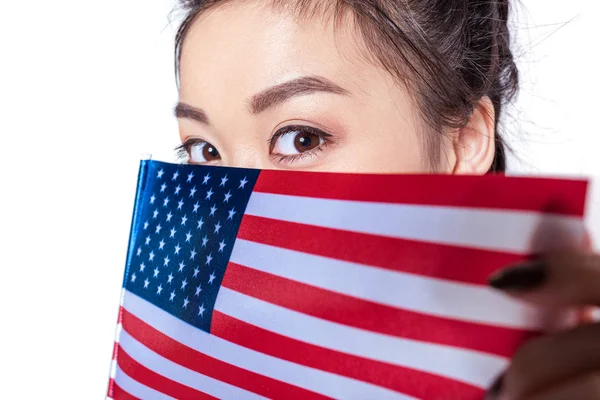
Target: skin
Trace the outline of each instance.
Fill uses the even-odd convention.
[[[365,58],[365,48],[349,18],[342,27],[334,28],[333,23],[321,18],[301,20],[256,2],[231,2],[200,16],[193,24],[184,42],[180,70],[180,103],[176,109],[182,146],[181,150],[192,163],[266,169],[293,169],[342,172],[484,174],[490,169],[494,152],[494,113],[490,100],[483,97],[464,128],[440,132],[439,149],[433,154],[425,149],[423,135],[429,134],[407,89],[395,82],[391,75]],[[488,397],[510,400],[600,399],[600,326],[592,324],[529,342],[516,355],[504,378],[502,387]],[[548,278],[540,287],[507,293],[520,299],[552,307],[600,305],[600,258],[580,252],[547,256]]]

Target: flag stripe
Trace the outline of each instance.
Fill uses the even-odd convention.
[[[524,255],[544,249],[535,247],[545,242],[541,239],[532,244],[532,238],[540,235],[540,226],[544,228],[541,232],[550,231],[555,236],[559,233],[572,240],[576,238],[578,244],[582,241],[585,233],[582,218],[567,216],[547,215],[533,212],[471,209],[458,207],[373,203],[301,197],[260,193],[252,193],[245,213],[250,215],[329,228],[411,240],[513,253]],[[308,210],[301,213],[297,210]]]
[[[142,399],[165,400],[175,400],[174,398],[166,395],[149,387],[144,385],[131,377],[117,365],[117,373],[115,379],[115,384],[119,386],[130,395]],[[115,400],[122,400],[118,397],[115,397]]]
[[[327,228],[246,215],[242,221],[237,238],[278,247],[351,262],[441,279],[474,284],[485,284],[491,274],[501,268],[521,261],[523,256],[515,254],[482,250],[387,237]]]
[[[382,386],[413,397],[427,399],[458,398],[480,398],[484,391],[478,388],[446,378],[414,370],[338,352],[326,348],[313,345],[262,329],[216,311],[213,316],[214,334],[232,342],[283,359]]]
[[[509,364],[506,358],[468,350],[383,335],[327,321],[290,310],[245,295],[222,286],[215,307],[216,311],[255,326],[281,335],[317,346],[356,356],[442,376],[457,380],[478,387],[486,387],[494,377]]]
[[[196,372],[171,361],[152,351],[134,338],[125,330],[121,339],[120,345],[122,349],[129,350],[128,353],[133,354],[137,361],[154,373],[162,375],[164,381],[161,388],[155,387],[156,389],[173,396],[177,398],[236,399],[240,398],[249,399],[265,399],[265,397],[252,393],[248,391]],[[153,384],[159,379],[153,379]]]
[[[125,327],[131,336],[156,353],[184,367],[204,375],[247,390],[266,397],[273,398],[306,399],[319,399],[324,397],[301,388],[242,369],[208,356],[186,346],[158,331],[127,311],[124,311]]]
[[[542,324],[542,316],[532,307],[482,286],[463,284],[371,267],[270,246],[238,239],[235,244],[230,260],[233,263],[333,292],[392,307],[440,317],[520,329],[537,330]],[[488,310],[496,310],[492,314]]]
[[[112,388],[113,395],[111,398],[115,400],[142,400],[132,395],[131,395],[125,391],[119,386],[118,385],[113,383]]]
[[[261,300],[296,311],[333,322],[388,335],[487,352],[506,357],[510,357],[524,341],[535,336],[532,332],[465,322],[425,315],[383,305],[328,291],[235,264],[229,263],[222,285],[230,289]],[[490,342],[489,337],[495,338]]]
[[[396,392],[360,381],[293,363],[248,349],[197,329],[155,306],[127,290],[126,298],[123,304],[124,309],[155,329],[190,348],[228,363],[280,381],[318,393],[331,398],[351,398],[408,400]]]
[[[488,176],[484,178],[472,176],[457,176],[450,179],[444,175],[368,175],[319,173],[317,180],[313,173],[296,171],[274,171],[267,170],[262,171],[254,188],[256,192],[347,200],[464,207],[540,211],[579,216],[584,214],[587,182],[582,180],[569,180],[522,178],[513,178],[502,176]],[[512,191],[507,194],[507,187]],[[515,196],[510,193],[520,193]]]

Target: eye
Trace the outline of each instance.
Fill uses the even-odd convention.
[[[179,151],[184,154],[189,158],[189,162],[192,163],[202,164],[220,160],[221,158],[220,154],[216,147],[209,143],[201,139],[190,139],[180,146]]]
[[[277,131],[273,136],[271,140],[271,154],[279,156],[291,156],[300,155],[318,149],[327,142],[327,139],[330,135],[318,129],[307,126],[288,126]]]

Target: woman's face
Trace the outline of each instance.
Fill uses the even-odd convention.
[[[405,90],[395,82],[390,74],[367,59],[355,27],[348,25],[334,27],[334,23],[320,18],[300,20],[296,17],[253,2],[232,2],[204,14],[193,24],[183,44],[180,71],[180,102],[176,109],[182,146],[192,163],[266,169],[294,169],[351,172],[431,172],[431,156],[441,158],[438,172],[453,172],[457,160],[450,141],[442,141],[439,153],[432,155],[423,144],[423,125],[413,101]]]

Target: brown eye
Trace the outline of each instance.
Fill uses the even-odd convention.
[[[275,134],[271,144],[271,153],[282,156],[289,155],[298,155],[315,149],[324,144],[327,134],[317,129],[310,127],[294,127],[296,126],[284,128]]]
[[[220,155],[218,151],[214,146],[207,142],[202,142],[190,146],[189,151],[190,161],[194,163],[205,163],[213,161],[216,161],[221,159]]]

